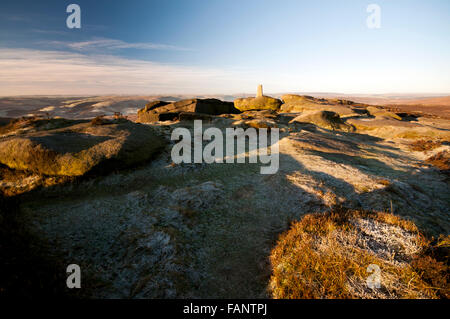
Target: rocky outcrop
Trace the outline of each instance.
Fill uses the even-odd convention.
[[[138,111],[138,114],[142,113],[143,114],[150,111],[166,105],[170,104],[170,102],[161,101],[157,100],[158,101],[149,102],[151,103],[146,104],[144,108]]]
[[[295,112],[302,112],[306,110],[319,110],[319,108],[327,104],[325,99],[316,99],[310,96],[303,96],[291,94],[281,96],[284,103],[281,107],[280,112],[286,113]]]
[[[0,140],[0,162],[12,169],[24,170],[44,175],[75,176],[80,176],[90,172],[104,172],[141,163],[152,158],[164,145],[164,139],[155,134],[152,128],[126,121],[104,123],[97,125],[87,122],[79,124],[68,125],[62,128],[28,132],[14,136],[4,138]]]
[[[402,117],[396,114],[397,113],[390,112],[382,108],[375,107],[371,106],[370,106],[368,107],[367,108],[367,112],[368,111],[370,115],[378,119],[389,119],[402,120]]]
[[[245,98],[235,99],[234,104],[235,108],[241,111],[258,110],[267,110],[265,109],[274,110],[278,111],[280,107],[282,103],[281,100],[266,96],[262,96],[254,98]]]
[[[138,114],[138,118],[137,122],[144,123],[154,122],[163,121],[174,121],[179,119],[180,112],[164,112],[160,113],[154,112],[148,112],[144,113]]]
[[[366,118],[354,118],[346,120],[348,123],[355,127],[358,133],[362,133],[382,138],[395,138],[418,139],[440,139],[446,141],[450,141],[450,134],[447,129],[444,129],[427,125],[423,125],[420,123],[404,121],[388,118],[376,118],[372,119]]]
[[[293,119],[290,123],[298,123],[313,124],[319,127],[331,130],[336,130],[350,132],[355,131],[354,127],[344,122],[337,113],[329,111],[319,111],[317,112],[307,112]]]
[[[311,96],[305,95],[287,94],[286,94],[281,97],[283,103],[288,104],[304,103],[306,101],[311,101],[318,100]],[[322,100],[325,101],[325,99]]]
[[[138,122],[144,123],[161,121],[166,120],[163,118],[171,117],[166,114],[178,115],[183,112],[200,113],[210,115],[217,115],[238,113],[239,111],[234,108],[233,103],[221,101],[217,99],[189,99],[171,103],[157,101],[149,104],[144,108],[138,111]]]
[[[324,99],[320,99],[305,95],[303,96],[291,94],[286,95],[282,95],[282,99],[284,102],[280,109],[280,113],[293,113],[309,111],[331,111],[336,113],[343,117],[355,116],[359,113],[366,113],[365,109],[356,109],[354,102],[351,101],[334,99],[332,100]]]

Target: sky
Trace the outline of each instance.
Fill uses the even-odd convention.
[[[132,0],[125,1],[107,0],[50,0],[46,1],[16,0],[0,2],[0,96],[25,95],[162,94],[234,94],[255,92],[257,84],[263,84],[266,92],[329,92],[353,94],[409,93],[427,93],[450,94],[450,0],[348,0],[344,1],[322,0]],[[68,29],[66,21],[70,13],[66,13],[67,6],[73,3],[81,7],[81,28]],[[368,28],[367,19],[374,13],[366,10],[371,3],[380,7],[379,28]]]

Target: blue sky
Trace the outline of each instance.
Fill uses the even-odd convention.
[[[366,93],[450,93],[450,1],[444,0],[419,1],[415,0],[348,0],[344,1],[326,0],[157,0],[106,1],[70,0],[34,1],[17,0],[0,2],[0,95],[35,94],[223,94],[253,92],[258,83],[263,83],[267,92],[315,92]],[[66,8],[71,2],[81,6],[81,29],[68,29],[66,25]],[[381,29],[369,29],[365,21],[369,15],[366,9],[371,2],[381,7]]]

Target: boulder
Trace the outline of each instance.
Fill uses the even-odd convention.
[[[450,141],[450,134],[447,129],[442,129],[437,127],[433,127],[429,125],[423,125],[420,123],[401,121],[389,118],[388,119],[378,118],[371,119],[369,118],[355,118],[353,119],[348,119],[346,122],[355,127],[358,132],[386,139],[398,138],[413,139],[440,139],[446,141]]]
[[[294,123],[298,123],[313,124],[319,127],[331,130],[336,130],[348,132],[351,132],[355,130],[354,127],[344,122],[337,113],[329,111],[319,111],[317,112],[306,112],[290,121],[290,124]]]
[[[281,97],[281,100],[286,104],[301,104],[309,101],[312,102],[316,103],[316,101],[327,101],[324,99],[317,99],[311,96],[306,95],[286,94]]]
[[[151,122],[155,122],[160,120],[159,113],[180,113],[182,112],[199,113],[210,115],[217,115],[238,113],[239,111],[235,109],[233,103],[229,102],[225,102],[217,99],[187,99],[171,103],[156,101],[160,103],[153,105],[148,105],[144,108],[138,111],[138,122],[144,123]]]
[[[235,108],[241,111],[256,110],[264,110],[266,109],[278,111],[282,103],[282,101],[278,99],[266,96],[262,96],[254,98],[245,98],[235,99],[234,104]]]
[[[112,121],[110,124],[97,125],[87,122],[69,125],[62,128],[27,132],[19,135],[0,138],[0,163],[13,169],[24,170],[44,175],[65,176],[80,176],[90,172],[105,172],[138,164],[148,160],[164,147],[165,141],[154,132],[152,128],[128,121],[123,121],[116,123]]]
[[[169,102],[161,101],[157,100],[159,101],[154,101],[147,104],[145,106],[143,109],[138,110],[138,114],[137,112],[138,117],[137,121],[140,122],[144,123],[149,122],[163,121],[163,120],[159,118],[158,113],[152,112],[153,110],[166,105],[170,104]]]
[[[158,101],[154,101],[147,104],[146,105],[142,110],[139,110],[139,112],[147,112],[151,110],[153,110],[160,107],[170,104],[170,102],[161,101],[157,100]]]
[[[353,105],[356,103],[354,102],[349,100],[337,99],[332,99],[328,101],[332,102],[333,104],[346,105]]]
[[[138,121],[136,122],[142,123],[146,123],[162,121],[174,121],[178,119],[180,114],[180,112],[164,112],[160,113],[152,112],[146,112],[148,113],[143,113],[139,115],[138,116]]]
[[[281,107],[280,112],[285,113],[298,112],[302,112],[306,110],[320,110],[321,106],[328,105],[325,99],[317,99],[313,97],[304,95],[305,96],[296,95],[292,94],[282,95],[282,99],[284,103]]]
[[[334,99],[335,100],[319,99],[309,96],[303,96],[291,94],[287,95],[283,95],[282,99],[284,102],[280,109],[280,113],[293,113],[309,111],[329,111],[334,112],[338,114],[343,117],[354,116],[361,112],[359,112],[352,107],[355,104],[351,101]]]
[[[378,119],[389,119],[402,120],[402,117],[396,114],[397,113],[390,112],[382,108],[370,106],[368,107],[367,108],[367,112],[368,111],[370,115]]]

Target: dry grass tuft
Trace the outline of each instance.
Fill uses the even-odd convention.
[[[58,176],[48,176],[34,173],[29,171],[17,170],[11,169],[0,163],[0,196],[10,197],[26,193],[39,187],[50,187],[76,180],[72,177]]]
[[[422,139],[423,140],[418,140],[413,142],[409,145],[409,149],[413,151],[421,151],[423,152],[433,150],[443,145],[441,141],[424,140]]]
[[[273,297],[278,299],[321,298],[430,298],[449,297],[448,264],[437,260],[430,253],[430,244],[418,230],[414,224],[391,214],[350,211],[339,208],[330,213],[306,215],[301,221],[293,223],[291,229],[280,237],[276,247],[271,252],[272,275],[269,288]],[[377,265],[380,269],[380,288],[368,288],[367,279],[371,274],[368,269],[368,265]]]
[[[450,169],[450,156],[449,152],[445,151],[442,151],[432,156],[426,160],[426,162],[444,171],[449,171]]]
[[[441,235],[436,246],[439,247],[450,248],[450,235],[444,236],[445,235]]]
[[[390,181],[386,179],[380,179],[376,181],[378,182],[378,183],[385,186],[389,186],[391,185],[391,181]]]

